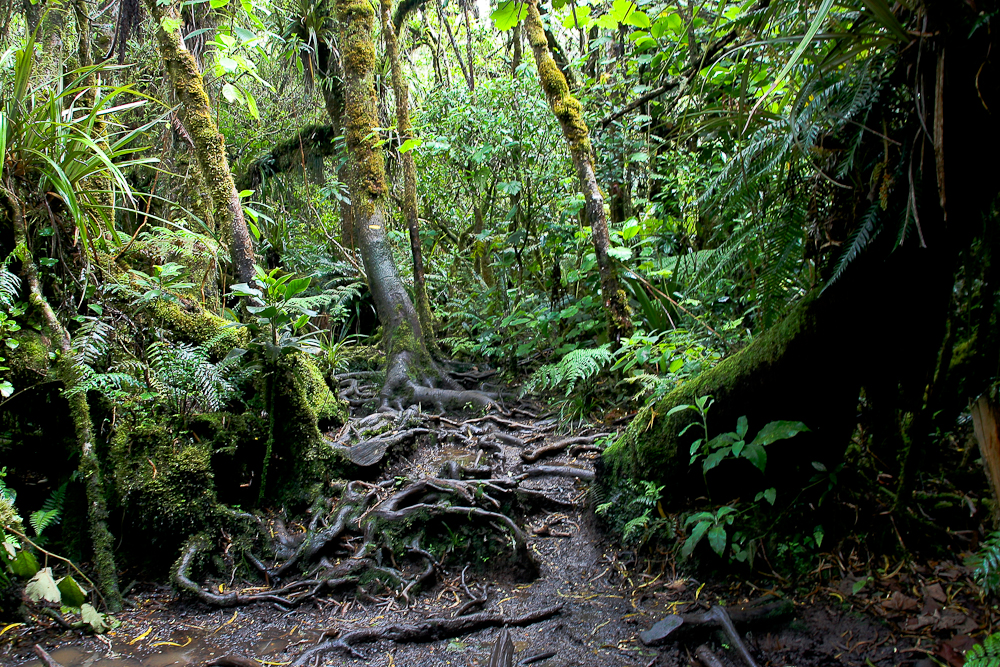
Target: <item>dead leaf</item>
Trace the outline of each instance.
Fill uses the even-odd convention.
[[[913,612],[919,610],[921,605],[917,600],[897,591],[892,593],[889,599],[882,600],[881,604],[887,611],[906,612]]]

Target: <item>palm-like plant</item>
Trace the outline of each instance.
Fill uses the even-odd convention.
[[[160,118],[134,129],[109,123],[116,115],[144,104],[145,100],[129,87],[94,90],[89,83],[98,66],[83,68],[70,73],[68,86],[57,86],[51,81],[36,81],[32,78],[34,38],[29,36],[21,47],[7,49],[0,58],[0,185],[30,211],[38,208],[69,219],[91,253],[119,246],[122,240],[115,226],[116,211],[129,208],[136,200],[123,172],[130,167],[158,162],[155,158],[137,157],[144,147],[134,145],[137,139]],[[84,101],[91,98],[97,100],[88,109]],[[119,103],[125,97],[140,98]],[[102,133],[101,126],[111,130]]]

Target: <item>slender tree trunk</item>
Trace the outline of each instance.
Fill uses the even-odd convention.
[[[225,151],[224,141],[213,120],[209,99],[204,87],[201,73],[193,56],[186,48],[178,30],[167,32],[163,27],[163,18],[181,20],[175,5],[162,6],[158,0],[146,0],[146,5],[156,24],[156,34],[160,52],[175,92],[185,111],[184,124],[192,139],[196,156],[212,196],[216,223],[229,238],[230,248],[237,277],[242,282],[253,281],[255,258],[252,243]]]
[[[631,334],[632,328],[626,296],[620,285],[615,268],[611,265],[608,253],[610,242],[604,206],[604,199],[596,180],[593,155],[588,128],[581,114],[581,105],[570,93],[566,79],[552,57],[537,5],[537,0],[530,0],[525,25],[543,88],[550,105],[561,126],[569,147],[585,199],[602,289],[602,294],[607,312],[609,338],[614,341]]]
[[[469,85],[471,91],[475,90],[474,59],[473,40],[471,29],[471,24],[468,5],[473,0],[464,0],[462,8],[466,30],[466,39]]]
[[[422,329],[426,333],[425,342],[433,349],[433,317],[426,292],[424,269],[420,236],[416,184],[416,169],[413,150],[401,154],[404,187],[402,207],[408,228],[413,264],[415,304]],[[408,105],[409,90],[400,63],[397,37],[393,24],[390,20],[391,0],[381,0],[382,27],[386,45],[386,51],[390,62],[398,133],[401,143],[411,139],[413,134]]]
[[[99,461],[93,447],[93,434],[88,402],[85,392],[76,392],[66,395],[74,425],[80,455],[79,472],[85,484],[88,506],[88,514],[96,568],[102,596],[111,611],[118,611],[123,607],[113,550],[114,540],[107,524],[108,515]],[[77,374],[72,354],[70,337],[42,293],[36,265],[26,249],[22,261],[21,273],[28,288],[29,303],[36,308],[41,318],[42,329],[59,356],[55,364],[56,375],[63,384],[65,392],[77,385]],[[25,222],[18,200],[5,185],[0,185],[0,190],[8,208],[16,247],[27,248]]]
[[[464,78],[469,88],[470,92],[474,90],[474,83],[471,77],[470,73],[467,69],[462,57],[449,22],[440,5],[437,5],[439,20],[444,27],[446,31],[458,62]]]
[[[517,70],[521,64],[522,58],[521,24],[519,23],[512,29],[512,48],[511,71],[512,78],[517,76]]]
[[[375,52],[373,37],[374,12],[369,0],[337,0],[336,12],[340,28],[340,46],[343,60],[346,142],[353,173],[351,195],[361,253],[369,285],[382,327],[387,360],[386,380],[381,393],[383,407],[401,407],[405,404],[435,404],[440,408],[447,406],[460,408],[469,403],[484,406],[491,406],[494,402],[483,393],[462,391],[439,370],[428,352],[425,341],[432,333],[423,331],[417,312],[400,279],[386,235],[384,207],[387,192],[383,159],[379,146],[374,80]]]

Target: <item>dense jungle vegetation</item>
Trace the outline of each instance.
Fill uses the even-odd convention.
[[[502,0],[108,0],[4,0],[0,14],[0,549],[0,621],[107,629],[128,581],[168,581],[186,596],[223,608],[265,601],[285,606],[379,581],[402,600],[431,585],[446,560],[529,581],[540,572],[525,517],[563,501],[521,482],[547,476],[585,487],[588,517],[639,560],[722,578],[772,573],[786,583],[810,577],[826,551],[877,564],[887,554],[979,553],[983,596],[995,590],[997,491],[1000,247],[997,214],[1000,92],[992,21],[1000,10],[994,0]],[[399,461],[447,443],[472,454],[417,476]],[[588,454],[584,463],[519,467],[559,453]],[[517,469],[504,464],[502,445],[521,451]]]

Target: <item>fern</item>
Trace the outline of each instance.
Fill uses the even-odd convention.
[[[561,386],[566,386],[565,396],[569,396],[578,383],[595,377],[614,358],[609,348],[611,344],[605,344],[597,348],[573,350],[567,354],[557,363],[543,366],[534,372],[525,385],[524,393],[556,389]]]
[[[975,564],[974,577],[986,593],[997,593],[1000,589],[1000,531],[992,533],[986,541],[981,545],[980,550],[974,558]]]
[[[8,270],[6,265],[0,265],[0,307],[7,308],[13,306],[20,289],[20,280],[18,276]]]
[[[846,269],[861,253],[864,249],[878,234],[881,230],[881,208],[878,203],[874,203],[863,217],[862,223],[849,239],[846,247],[840,256],[833,274],[824,288],[825,289],[835,283],[842,275]]]
[[[69,483],[65,481],[62,485],[53,491],[40,509],[32,513],[29,518],[30,523],[37,537],[41,537],[43,532],[48,526],[58,524],[60,521],[67,488]]]
[[[986,637],[983,644],[978,644],[974,646],[966,653],[964,667],[1000,667],[1000,633],[995,633]]]

